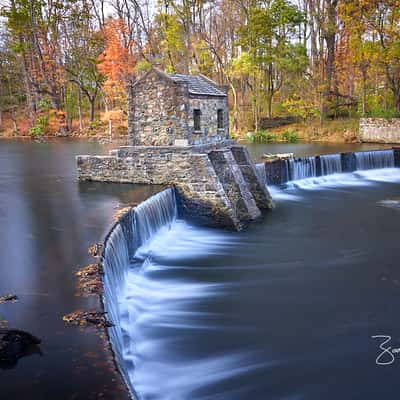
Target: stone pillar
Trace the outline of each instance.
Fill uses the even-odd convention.
[[[396,167],[400,167],[400,147],[393,147],[394,153],[394,162]]]
[[[288,161],[279,159],[277,160],[265,162],[267,184],[272,185],[279,185],[288,182],[289,180]]]
[[[230,201],[234,211],[240,221],[246,222],[255,219],[260,216],[260,211],[257,206],[253,196],[242,174],[239,166],[236,162],[230,149],[222,149],[220,150],[215,150],[210,152],[208,156],[221,183],[227,196]]]
[[[256,171],[255,167],[250,158],[247,148],[244,146],[232,146],[231,151],[236,162],[238,164],[242,174],[253,197],[255,200],[258,208],[263,209],[271,209],[273,205],[272,199],[265,184],[261,180]]]
[[[342,168],[342,172],[354,172],[356,169],[356,158],[354,154],[355,153],[341,153],[341,160]]]

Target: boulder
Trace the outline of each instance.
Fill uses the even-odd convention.
[[[42,342],[38,338],[27,332],[21,330],[11,329],[0,329],[0,368],[5,369],[13,368],[17,363],[20,358],[36,353],[40,353],[40,348],[37,346]]]

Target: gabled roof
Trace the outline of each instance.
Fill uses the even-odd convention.
[[[195,95],[220,96],[227,97],[226,93],[219,88],[216,83],[209,79],[201,75],[194,75],[172,74],[167,74],[173,81],[178,82],[182,82],[187,83],[188,87],[189,93]]]
[[[153,72],[166,79],[176,83],[183,83],[187,84],[188,88],[189,94],[196,95],[216,96],[221,97],[226,97],[227,93],[220,89],[217,83],[205,76],[200,74],[198,75],[194,75],[174,74],[168,73],[154,66],[153,65],[149,71],[148,71],[134,83],[131,87],[135,87],[138,83],[142,81]]]

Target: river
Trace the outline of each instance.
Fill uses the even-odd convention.
[[[398,263],[400,210],[389,201],[399,199],[400,175],[399,170],[363,172],[355,176],[272,189],[277,208],[243,232],[237,233],[195,227],[175,218],[136,254],[141,262],[128,270],[125,286],[119,294],[121,323],[124,332],[123,355],[132,386],[140,399],[186,400],[303,399],[395,399],[400,388],[398,377],[399,359],[386,366],[376,365],[380,341],[372,336],[390,334],[392,347],[400,347],[400,323],[396,318],[400,304],[400,274]],[[20,299],[16,304],[0,305],[0,314],[15,327],[28,330],[42,339],[42,353],[20,359],[15,369],[0,370],[1,399],[89,399],[94,398],[123,399],[126,394],[111,372],[104,340],[98,334],[64,326],[62,315],[75,309],[98,307],[97,301],[75,296],[75,270],[91,261],[86,251],[89,244],[99,240],[110,226],[114,207],[142,199],[159,189],[133,185],[76,183],[73,155],[98,153],[105,150],[97,144],[75,142],[25,143],[0,141],[0,210],[2,254],[0,261],[0,293],[16,293]],[[294,151],[300,156],[342,150],[337,148],[307,145],[307,152],[301,144],[282,146],[280,152]],[[252,147],[254,158],[272,148]]]

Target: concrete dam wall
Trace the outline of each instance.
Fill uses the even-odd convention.
[[[284,159],[279,159],[262,163],[256,165],[258,171],[262,171],[262,175],[265,176],[265,182],[269,185],[279,185],[287,182],[341,173],[351,173],[360,170],[376,169],[383,168],[400,167],[400,147],[394,147],[393,149],[353,152],[322,155]]]

